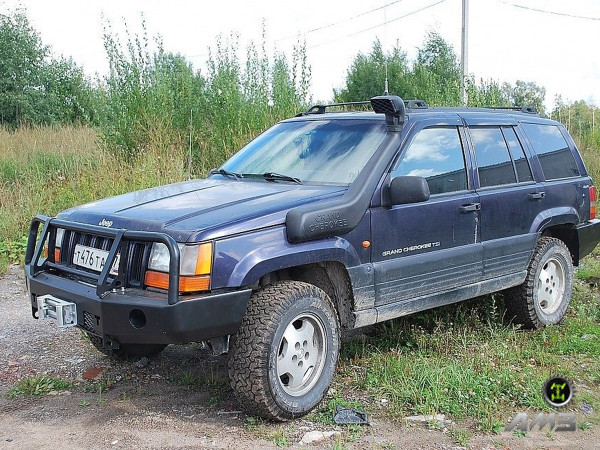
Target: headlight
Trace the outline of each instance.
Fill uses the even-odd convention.
[[[55,245],[57,248],[61,248],[65,230],[61,228],[57,228],[56,231],[56,236]]]
[[[170,256],[169,251],[166,245],[162,243],[154,243],[152,248],[148,265],[148,270],[154,270],[168,273],[169,271]],[[181,252],[181,246],[180,249]]]
[[[196,292],[210,290],[210,277],[212,266],[212,250],[213,246],[211,242],[191,245],[178,244],[180,252],[180,267],[179,288],[180,292]],[[146,285],[166,290],[169,286],[168,279],[170,256],[168,249],[165,244],[159,243],[155,243],[152,248],[148,264],[148,271],[146,272],[145,281]]]

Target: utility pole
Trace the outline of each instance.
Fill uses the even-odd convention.
[[[468,102],[468,94],[466,85],[466,81],[468,73],[468,0],[462,0],[462,19],[461,42],[461,98],[464,106],[467,106]]]

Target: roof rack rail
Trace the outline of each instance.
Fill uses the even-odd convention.
[[[504,107],[494,106],[490,106],[492,107],[487,107],[487,108],[495,110],[507,110],[514,111],[531,114],[538,114],[538,112],[534,107],[526,106]]]
[[[304,112],[298,114],[296,117],[313,114],[324,114],[327,108],[342,107],[348,106],[352,106],[371,105],[370,101],[360,101],[358,102],[351,102],[335,103],[323,105],[314,105],[312,106]]]
[[[428,105],[424,100],[420,100],[416,99],[414,100],[405,100],[404,103],[406,108],[411,109],[428,109]]]
[[[296,117],[315,114],[325,114],[327,109],[330,108],[354,106],[360,106],[371,105],[371,101],[360,101],[356,102],[348,102],[336,103],[321,105],[320,104],[314,105],[309,108],[304,112],[299,113]],[[406,108],[409,109],[428,109],[427,103],[423,100],[413,99],[415,100],[409,100],[403,101]]]

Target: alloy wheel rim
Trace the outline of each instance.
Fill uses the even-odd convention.
[[[538,279],[537,298],[539,306],[545,314],[552,314],[557,311],[561,304],[564,295],[565,283],[565,271],[561,262],[555,258],[550,258],[543,266],[539,274]]]
[[[302,396],[312,389],[319,379],[325,364],[325,356],[327,352],[326,332],[323,323],[319,317],[311,313],[302,313],[289,322],[278,345],[278,350],[276,368],[278,381],[283,390],[290,396]]]

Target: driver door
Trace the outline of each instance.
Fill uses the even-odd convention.
[[[431,197],[425,202],[374,208],[372,212],[373,251],[372,258],[375,276],[376,296],[376,307],[443,292],[479,281],[482,276],[482,249],[479,237],[479,196],[470,186],[466,161],[469,156],[465,153],[464,138],[461,124],[451,125],[428,125],[412,131],[398,161],[391,170],[390,179],[403,175],[421,176],[427,180]]]

